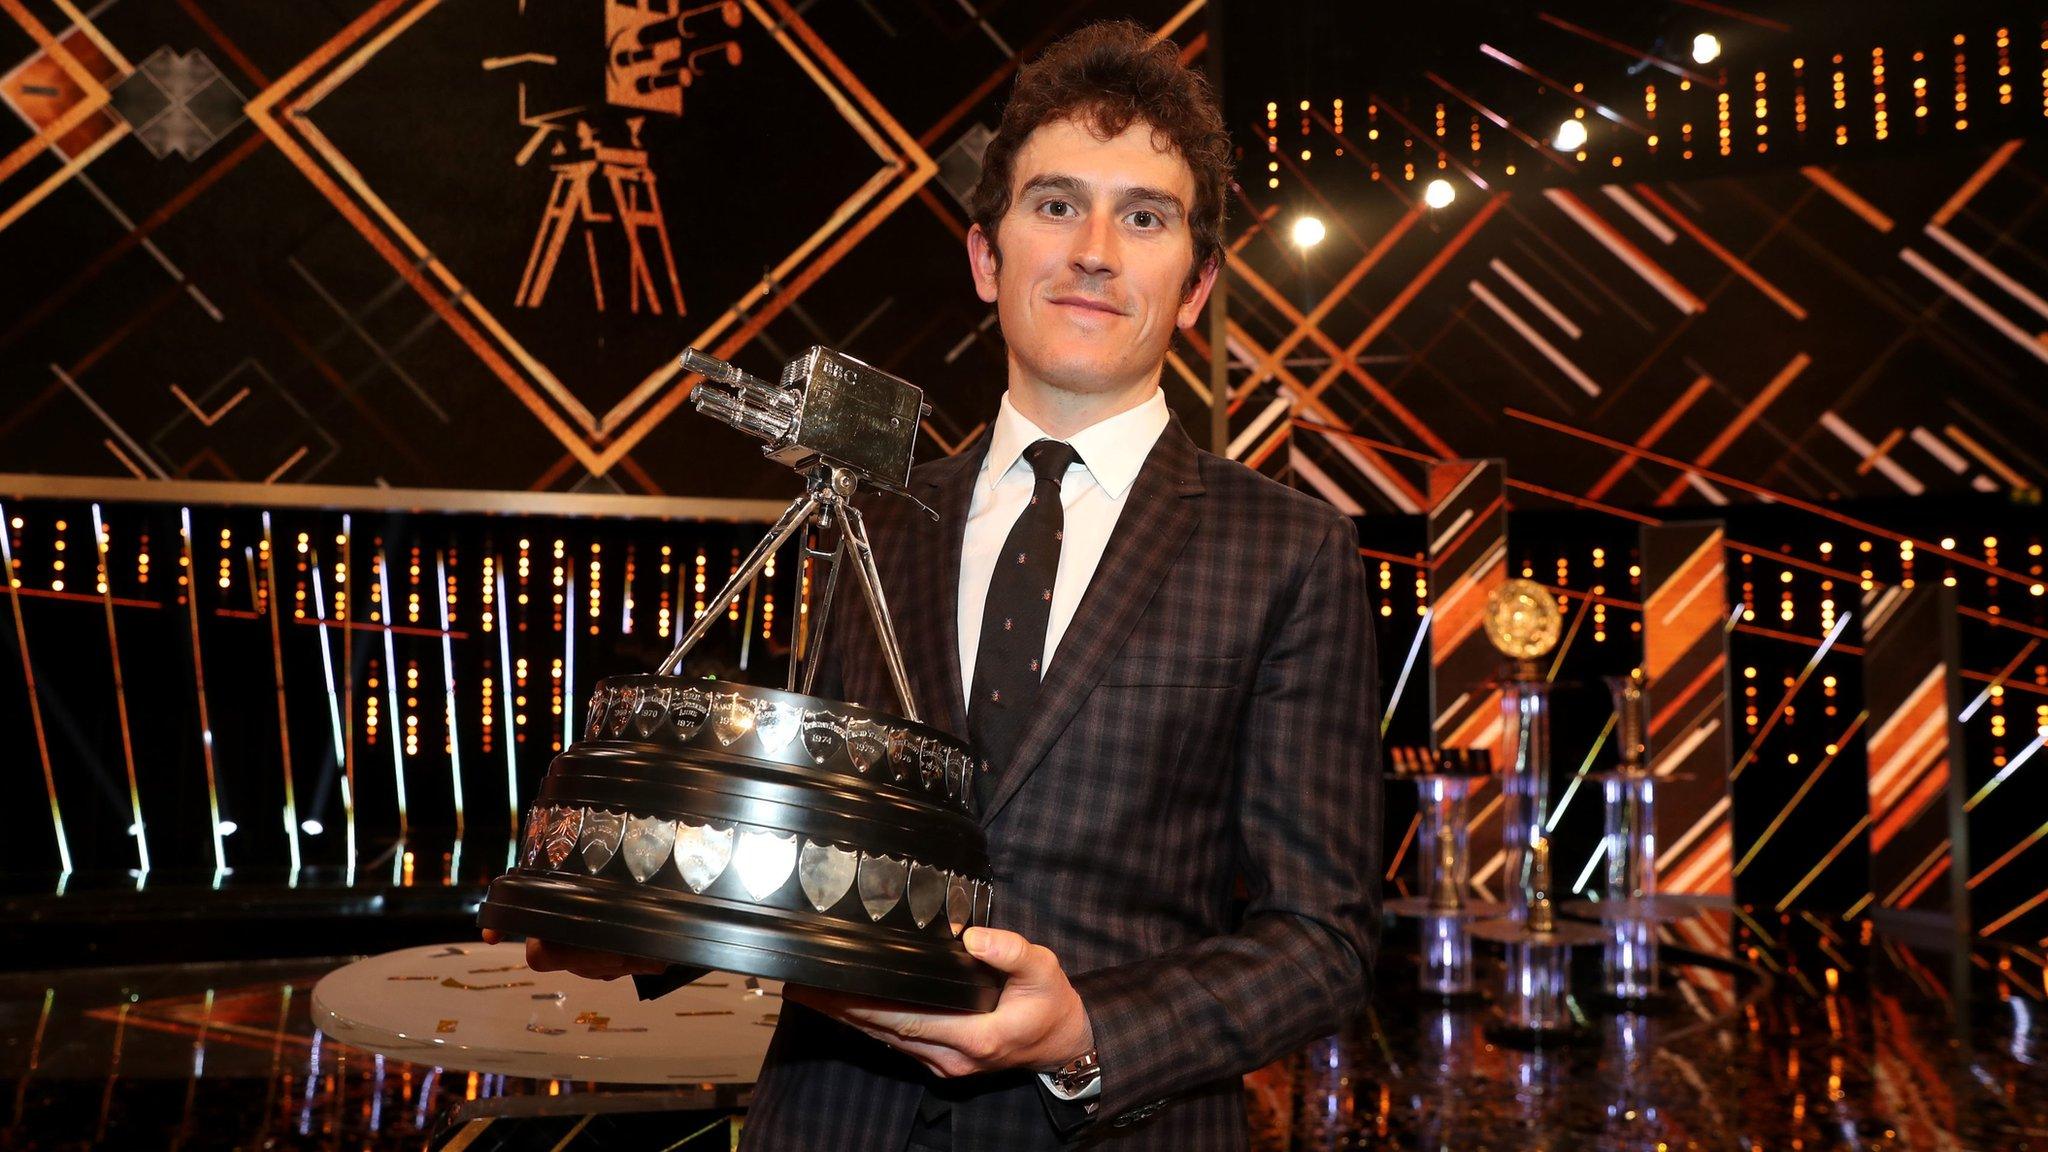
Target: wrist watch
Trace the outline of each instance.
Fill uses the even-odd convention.
[[[1048,1086],[1063,1099],[1077,1099],[1099,1083],[1101,1075],[1097,1050],[1092,1048],[1047,1075]]]

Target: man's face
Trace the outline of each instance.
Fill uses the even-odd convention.
[[[1065,120],[1041,125],[1015,155],[1010,206],[999,225],[1000,263],[979,227],[970,232],[969,248],[979,296],[995,304],[1012,363],[1012,386],[1046,386],[1068,393],[1099,395],[1134,390],[1156,379],[1175,329],[1195,323],[1213,281],[1214,267],[1205,268],[1192,291],[1187,288],[1194,255],[1188,215],[1195,195],[1193,173],[1177,152],[1154,146],[1152,126],[1139,121],[1111,139],[1098,139],[1081,121]]]

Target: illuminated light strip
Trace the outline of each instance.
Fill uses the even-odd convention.
[[[1343,514],[1354,517],[1364,515],[1364,509],[1337,483],[1297,447],[1290,446],[1289,467]]]
[[[16,222],[38,203],[79,173],[131,131],[129,125],[124,121],[107,130],[90,145],[50,175],[35,188],[0,213],[0,232]]]
[[[1925,492],[1925,485],[1886,454],[1838,415],[1831,410],[1820,413],[1820,423],[1857,454],[1860,460],[1876,469],[1890,479],[1909,495],[1919,496]]]
[[[341,631],[341,710],[344,746],[348,754],[341,760],[347,858],[346,863],[347,883],[352,884],[358,860],[355,803],[355,762],[352,754],[354,727],[353,629],[342,616],[348,609],[346,599],[349,579],[355,570],[352,558],[352,514],[345,512],[342,516],[340,576],[336,591],[336,616],[343,619]],[[274,586],[270,593],[274,597],[276,593]]]
[[[2038,751],[2048,739],[2048,735],[2038,735],[2022,751],[2015,756],[1990,780],[1976,793],[1965,802],[1964,807],[1965,812],[1973,811],[1993,790],[2001,784]]]
[[[1567,786],[1545,826],[1546,835],[1554,832],[1565,811],[1583,780],[1590,770],[1594,759],[1616,726],[1617,716],[1610,713],[1606,724],[1590,748],[1579,769]]]
[[[1562,189],[1553,188],[1545,191],[1544,196],[1654,288],[1683,314],[1692,315],[1706,311],[1704,302],[1609,225],[1574,195]]]
[[[1644,135],[1649,134],[1647,129],[1598,101],[1589,99],[1569,86],[1555,81],[1488,43],[1481,43],[1478,48],[1479,52],[1522,73],[1570,100],[1598,114],[1612,123]]]
[[[1468,282],[1468,289],[1541,353],[1558,369],[1591,397],[1597,397],[1602,393],[1599,385],[1478,280]]]
[[[1685,469],[1683,477],[1672,482],[1659,497],[1659,502],[1664,503],[1674,499],[1681,488],[1691,482],[1695,487],[1709,479],[1720,480],[1725,478],[1705,472],[1762,414],[1812,362],[1810,354],[1800,352],[1791,358],[1786,364],[1741,410],[1713,439],[1694,461],[1699,467]],[[1772,496],[1759,490],[1757,495]]]
[[[1235,460],[1240,458],[1248,446],[1257,439],[1274,420],[1292,407],[1289,397],[1283,396],[1276,400],[1241,432],[1226,448],[1226,457]]]
[[[1964,244],[1938,225],[1930,224],[1924,228],[1925,233],[1981,274],[2043,317],[2048,317],[2048,302],[2004,272],[1986,258]]]
[[[1496,258],[1490,261],[1489,267],[1556,325],[1571,339],[1578,340],[1582,335],[1582,330],[1548,299],[1539,293],[1501,259]]]
[[[2029,641],[2007,666],[1989,680],[1985,689],[1967,706],[1960,712],[1957,719],[1962,723],[1967,723],[1990,697],[1993,686],[2004,686],[2010,676],[2035,650],[2039,645],[2039,639]]]
[[[1739,877],[1789,817],[1792,811],[1807,795],[1836,758],[1836,754],[1826,754],[1797,790],[1782,806],[1776,815],[1733,868],[1733,875]],[[1838,749],[1846,746],[1869,717],[1868,710],[1858,713],[1844,733],[1834,743]]]
[[[8,593],[21,660],[32,728],[45,781],[52,827],[59,858],[61,875],[68,877],[73,868],[43,722],[33,666],[29,651],[4,504],[0,504],[0,582]]]
[[[512,838],[517,842],[519,829],[519,794],[516,758],[516,744],[518,735],[511,659],[509,649],[509,613],[504,574],[504,561],[501,555],[496,565],[497,586],[495,607],[499,615],[497,622],[501,665],[500,670],[505,725],[503,742],[506,750],[506,775],[508,790],[508,808]]]
[[[205,687],[196,593],[198,567],[193,549],[190,507],[180,507],[182,553],[187,579],[187,604],[201,741],[202,760],[205,773],[211,820],[211,834],[217,875],[229,871],[225,857],[216,769],[213,753],[213,735]]]
[[[1572,23],[1547,12],[1539,12],[1537,19],[1626,56],[1632,64],[1649,64],[1681,78],[1714,90],[1723,86],[1708,77],[1646,50],[1640,49]]]
[[[1675,243],[1677,232],[1660,220],[1618,184],[1601,185],[1601,191],[1666,246]]]
[[[1956,425],[1944,425],[1944,431],[1967,450],[1987,468],[1996,473],[2012,487],[2021,489],[2030,487],[2024,478],[1996,457]],[[1980,481],[1986,478],[1978,477]]]
[[[330,724],[338,766],[348,767],[342,725],[342,710],[337,693],[329,634],[330,629],[318,556],[315,551],[309,564],[324,676],[327,690]],[[356,857],[351,773],[345,773],[342,784],[345,813],[346,853],[352,865]]]
[[[2020,139],[2012,139],[2001,146],[1934,214],[1930,221],[1934,227],[1945,227],[1950,221],[1968,202],[2011,158],[2024,142]]]
[[[1866,907],[1874,900],[1874,893],[1867,893],[1847,909],[1842,916],[1845,921],[1852,920]]]
[[[1773,908],[1778,912],[1784,912],[1804,889],[1810,885],[1871,822],[1871,817],[1865,813],[1849,831]]]
[[[2043,362],[2048,364],[2048,346],[2043,345],[1988,303],[1911,249],[1901,249],[1901,259],[2002,334]]]
[[[63,368],[51,363],[50,370],[121,442],[161,480],[171,480],[170,476],[153,457],[140,446]]]
[[[1702,374],[1687,389],[1636,441],[1640,447],[1647,448],[1656,443],[1712,385],[1712,377]],[[1615,462],[1594,486],[1587,491],[1586,498],[1596,500],[1603,496],[1626,475],[1635,462],[1632,456],[1624,456]]]
[[[406,712],[400,707],[398,682],[400,673],[396,663],[392,623],[394,605],[389,588],[389,574],[390,560],[388,554],[380,554],[377,573],[382,607],[380,611],[385,659],[385,675],[389,705],[390,744],[392,749],[400,841],[407,840],[409,831],[409,818],[404,755],[404,719]]]
[[[1662,850],[1663,857],[1668,860],[1678,860],[1706,833],[1718,827],[1724,829],[1713,849],[1687,862],[1683,868],[1688,874],[1704,860],[1718,853],[1727,854],[1731,852],[1730,836],[1724,830],[1732,802],[1724,791],[1713,806],[1686,832]],[[1692,891],[1680,883],[1677,870],[1667,871],[1665,879],[1666,887],[1672,891]]]
[[[465,805],[462,778],[455,675],[453,663],[444,550],[436,549],[436,569],[446,701],[446,718],[455,819],[455,836],[458,844],[466,831]],[[565,699],[565,713],[569,709]]]
[[[151,869],[146,833],[140,802],[138,779],[126,698],[125,682],[111,597],[111,570],[107,562],[105,530],[99,503],[91,506],[94,538],[98,563],[98,578],[108,636],[119,726],[133,822],[130,832],[136,839],[140,873],[147,874]],[[197,572],[190,574],[189,591],[196,592]]]
[[[1384,877],[1387,882],[1394,882],[1407,850],[1419,829],[1420,817],[1419,813],[1412,817],[1407,829],[1391,860]]]
[[[266,546],[263,550],[266,581],[268,589],[269,621],[272,644],[274,681],[277,705],[284,794],[283,821],[288,840],[291,863],[291,883],[295,886],[302,860],[291,752],[289,723],[279,624],[279,595],[275,572],[275,550],[270,512],[262,512],[263,538]]]
[[[1895,221],[1825,170],[1814,166],[1807,166],[1800,169],[1801,173],[1882,234],[1894,229]]]
[[[1957,564],[2023,585],[2031,585],[2035,580],[1960,551],[1944,550],[1933,544],[1833,510],[1819,504],[1769,489],[1735,477],[1537,415],[1512,406],[1504,406],[1501,411],[1508,417],[1551,430],[1628,455],[1664,465],[1682,473],[1702,475],[1758,497],[1767,503],[1779,504],[1830,520],[1847,528],[1895,542],[1912,542],[1916,549],[1939,554]]]
[[[1718,506],[1728,505],[1729,501],[1725,494],[1709,482],[1696,475],[1687,475],[1682,482],[1682,486],[1688,486],[1696,490],[1711,503]]]
[[[1608,851],[1608,841],[1603,835],[1573,886],[1572,890],[1575,894],[1582,893],[1586,884],[1590,881],[1595,868]]]
[[[576,627],[575,613],[576,595],[575,574],[576,566],[572,563],[565,565],[565,589],[564,666],[561,690],[563,725],[562,747],[567,750],[573,742],[574,718],[573,700],[574,654]],[[730,606],[722,604],[710,611],[726,611]]]
[[[1882,903],[1887,907],[1907,907],[1922,893],[1928,885],[1952,864],[1951,853],[1952,843],[1945,838],[1922,861],[1909,871],[1905,879],[1883,898]]]
[[[1980,937],[1988,937],[2008,924],[2029,912],[2048,900],[2048,888],[2011,910],[2007,914],[1988,924],[1979,930]],[[2044,825],[2043,831],[2048,831],[2048,825]],[[2044,984],[2048,984],[2048,980],[2044,980]]]
[[[1431,619],[1436,609],[1433,604],[1424,612],[1390,698],[1383,712],[1380,733],[1383,738],[1387,731],[1410,676],[1417,663],[1424,640],[1428,637]]]
[[[1748,749],[1732,769],[1729,776],[1731,783],[1736,780],[1758,753],[1764,740],[1774,728],[1785,708],[1803,687],[1822,659],[1835,644],[1850,621],[1854,619],[1856,613],[1845,611],[1838,618],[1836,623],[1810,658],[1777,708],[1761,728]]]
[[[1959,474],[1967,472],[1969,462],[1922,426],[1915,426],[1910,433],[1911,439],[1953,472]]]
[[[1796,320],[1807,319],[1807,312],[1786,294],[1762,276],[1751,264],[1732,253],[1687,217],[1680,213],[1647,185],[1637,184],[1637,191],[1697,243],[1760,291]]]

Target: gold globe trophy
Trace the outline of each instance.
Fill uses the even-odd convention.
[[[1511,663],[1500,683],[1505,730],[1513,734],[1505,768],[1503,841],[1506,867],[1506,900],[1511,920],[1524,922],[1529,908],[1530,874],[1530,845],[1543,835],[1548,813],[1549,769],[1549,683],[1538,662],[1556,648],[1561,634],[1562,616],[1555,598],[1541,585],[1526,579],[1510,579],[1489,597],[1484,619],[1487,638]]]

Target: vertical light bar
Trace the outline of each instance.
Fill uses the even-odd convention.
[[[499,638],[501,664],[499,680],[503,691],[505,726],[504,739],[508,793],[508,806],[511,836],[516,845],[519,833],[519,799],[516,762],[517,714],[514,705],[515,696],[509,644],[510,630],[505,585],[503,557],[496,566],[497,588],[496,592],[497,630]]]
[[[445,549],[436,549],[437,590],[444,671],[447,734],[450,758],[452,791],[455,811],[457,852],[466,827],[466,822],[457,713],[456,687],[452,651],[445,556]]]
[[[352,550],[352,517],[343,513],[340,545],[340,563],[336,574],[335,613],[341,632],[341,702],[343,757],[343,792],[347,854],[347,883],[352,885],[357,861],[357,834],[354,802],[355,786],[353,683],[352,627],[349,622],[350,609],[349,582],[353,571]]]
[[[565,567],[565,591],[564,668],[562,690],[562,707],[563,727],[562,746],[565,751],[572,745],[575,722],[573,680],[574,676],[574,650],[576,627],[575,615],[576,595],[574,576],[575,566],[571,564]]]
[[[302,862],[299,821],[297,814],[279,621],[279,591],[275,573],[275,549],[270,512],[262,513],[263,539],[263,560],[273,657],[274,682],[277,705],[284,791],[283,823],[287,834],[291,864],[291,881],[294,887]]]
[[[107,561],[105,530],[100,506],[95,502],[91,507],[95,546],[98,565],[96,580],[101,596],[108,635],[120,733],[131,806],[132,834],[136,840],[140,874],[147,874],[151,868],[145,826],[140,805],[139,786],[125,692],[125,681],[121,662],[111,594],[110,571]],[[187,572],[188,593],[196,593],[197,573]]]
[[[196,560],[194,551],[189,507],[181,507],[181,538],[184,572],[187,576],[185,601],[187,605],[202,748],[202,759],[206,777],[211,823],[211,835],[216,863],[216,876],[227,872],[213,744],[208,702],[205,687],[197,602]]]
[[[409,838],[409,819],[405,774],[404,743],[401,718],[406,714],[399,706],[398,670],[396,665],[392,623],[394,606],[389,589],[390,558],[388,551],[380,557],[377,575],[382,605],[381,621],[385,656],[385,672],[392,727],[392,747],[399,826],[399,838],[402,843]],[[402,851],[394,854],[394,858],[402,855]]]
[[[323,671],[328,697],[331,730],[337,765],[343,768],[342,795],[345,813],[345,834],[347,859],[352,870],[356,855],[355,826],[353,815],[353,799],[342,728],[342,713],[332,663],[332,652],[328,633],[330,627],[317,548],[312,552],[310,565]]]
[[[68,876],[73,869],[51,762],[26,635],[11,548],[11,541],[4,504],[0,504],[0,583],[4,583],[9,599],[22,665],[32,727],[44,778],[54,836],[59,857],[61,875]]]

